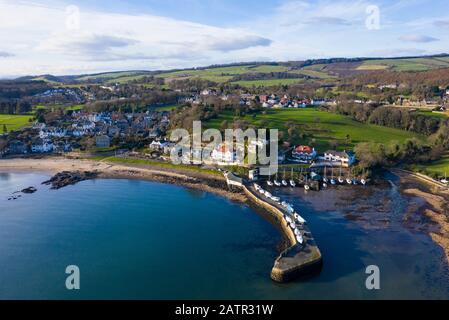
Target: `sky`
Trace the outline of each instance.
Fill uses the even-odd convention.
[[[46,74],[63,75],[125,70],[159,70],[194,67],[237,62],[268,61],[286,61],[338,57],[379,57],[410,56],[449,53],[449,13],[446,0],[260,0],[94,0],[0,0],[0,78]]]

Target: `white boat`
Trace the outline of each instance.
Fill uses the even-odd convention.
[[[292,180],[288,181],[290,182],[290,186],[292,187],[296,187],[296,182],[295,184],[294,180]]]
[[[349,186],[350,185],[352,184],[352,180],[348,178],[347,177],[346,182]]]
[[[296,236],[301,235],[301,233],[299,229],[297,227],[294,231],[294,232]]]
[[[273,186],[273,182],[271,181],[267,181],[267,185],[269,186]]]
[[[324,187],[322,188],[327,188],[328,186],[326,182],[324,182],[322,186]]]
[[[286,220],[290,225],[293,221],[290,216],[286,216]]]
[[[339,183],[342,184],[344,183],[344,181],[343,177],[339,177],[338,180]]]
[[[276,201],[274,202],[279,202],[280,200],[280,198],[275,196],[271,196],[271,200]]]
[[[302,236],[301,235],[297,235],[296,238],[299,244],[303,244],[304,241]]]
[[[365,179],[361,179],[361,183],[362,185],[366,185],[367,183]]]
[[[269,192],[267,191],[266,190],[265,195],[267,198],[271,198],[272,196],[273,195]]]
[[[304,184],[304,188],[307,192],[308,191],[310,190],[310,186],[306,184],[305,186]]]
[[[284,201],[282,203],[281,201],[281,206],[286,207],[289,205]]]
[[[261,189],[261,187],[257,184],[255,182],[254,187],[256,191],[257,189],[257,191]]]
[[[282,185],[284,186],[288,186],[288,184],[286,180],[282,180]]]
[[[306,222],[306,220],[302,218],[299,214],[295,214],[295,218],[298,223],[301,224],[305,224]]]
[[[276,180],[274,180],[274,184],[279,187],[280,185],[281,187],[281,183]]]
[[[294,229],[292,230],[296,229],[296,224],[293,222],[291,223],[290,224],[291,229]]]

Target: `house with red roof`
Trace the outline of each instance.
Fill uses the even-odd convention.
[[[292,152],[292,156],[294,160],[305,163],[309,163],[313,161],[316,158],[317,154],[316,150],[309,146],[301,145],[295,147]]]

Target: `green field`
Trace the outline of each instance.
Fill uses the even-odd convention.
[[[287,85],[295,84],[300,83],[304,81],[304,79],[298,78],[296,79],[278,79],[262,80],[244,81],[240,81],[230,82],[233,84],[239,85],[243,87],[262,87],[262,86],[266,87],[270,86]]]
[[[86,105],[79,104],[77,105],[66,106],[60,105],[49,105],[51,106],[45,105],[39,105],[34,107],[34,110],[47,109],[52,110],[56,110],[60,108],[62,108],[67,111],[77,111],[82,110],[85,106]]]
[[[449,113],[445,112],[434,112],[426,110],[419,110],[418,113],[419,114],[435,118],[442,119],[446,119],[449,117]]]
[[[24,115],[10,115],[0,114],[0,133],[3,133],[3,129],[5,125],[6,125],[8,132],[20,129],[30,124],[29,120],[33,118],[32,116]]]
[[[157,107],[153,110],[160,112],[167,111],[171,111],[176,109],[180,107],[180,105],[168,105],[166,106]]]
[[[287,130],[285,125],[288,121],[292,121],[298,126],[300,131],[312,135],[315,140],[314,142],[307,138],[303,141],[299,140],[294,142],[298,144],[312,144],[319,152],[323,152],[330,148],[330,142],[334,141],[338,142],[338,150],[353,148],[356,143],[371,141],[381,143],[385,143],[391,141],[404,141],[409,138],[425,139],[426,138],[414,133],[392,128],[385,127],[357,122],[345,116],[309,108],[305,109],[292,109],[270,110],[263,114],[257,114],[256,119],[250,115],[243,117],[248,123],[257,127],[261,127],[265,122],[268,128],[278,129],[286,133]],[[220,128],[222,122],[226,119],[230,125],[234,120],[234,116],[232,112],[227,112],[214,119],[209,121],[206,125],[207,128]],[[346,139],[349,134],[349,140]]]
[[[433,69],[442,68],[449,68],[449,59],[446,57],[439,58],[435,57],[436,58],[423,58],[401,59],[390,59],[368,60],[363,62],[356,70],[375,70],[390,69],[396,71],[425,71]]]
[[[449,154],[446,155],[442,157],[444,158],[426,165],[415,165],[411,166],[411,170],[421,172],[430,176],[437,177],[441,178],[445,176],[449,177]]]

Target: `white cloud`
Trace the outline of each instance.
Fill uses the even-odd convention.
[[[5,51],[0,51],[0,58],[6,58],[14,56],[13,54]]]
[[[240,28],[225,28],[145,14],[140,15],[118,14],[79,10],[79,19],[75,25],[80,29],[67,28],[67,19],[78,19],[72,12],[66,12],[65,7],[55,7],[37,6],[27,3],[14,3],[0,0],[0,41],[21,50],[21,58],[26,60],[18,70],[12,70],[13,64],[0,66],[1,71],[7,73],[30,73],[28,62],[33,61],[33,70],[40,70],[43,66],[48,67],[47,72],[59,74],[67,70],[67,64],[72,64],[73,68],[77,65],[100,71],[113,68],[169,68],[182,66],[199,64],[209,56],[214,56],[210,61],[227,61],[234,60],[246,50],[256,47],[269,47],[272,41],[251,31]],[[27,18],[21,20],[22,15]]]
[[[423,43],[427,43],[432,42],[439,41],[439,39],[429,36],[423,35],[411,34],[409,35],[404,35],[400,37],[399,36],[399,40],[409,42]]]

